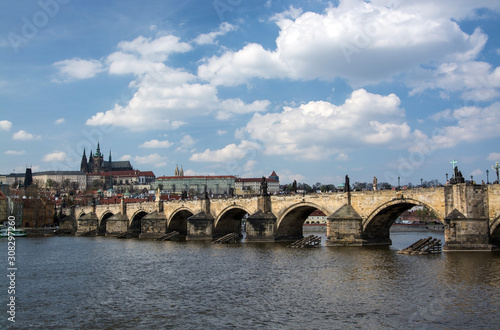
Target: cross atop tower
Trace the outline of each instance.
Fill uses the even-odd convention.
[[[453,170],[458,162],[455,160],[454,160],[450,162],[452,165]]]

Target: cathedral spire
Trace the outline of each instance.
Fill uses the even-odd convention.
[[[174,176],[179,176],[180,175],[178,167],[178,165],[176,165],[176,170],[175,168]]]
[[[110,149],[109,156],[109,161],[111,167],[112,160],[111,151]]]
[[[182,177],[184,176],[184,173],[182,165],[181,166],[181,167],[179,175]]]

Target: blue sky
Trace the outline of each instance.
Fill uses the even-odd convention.
[[[395,1],[251,1],[229,0],[203,1],[98,1],[43,0],[39,1],[4,1],[0,3],[0,140],[0,173],[23,172],[28,164],[35,170],[78,170],[83,149],[95,151],[98,140],[106,157],[111,150],[113,160],[129,160],[136,169],[153,171],[157,176],[173,174],[176,164],[182,165],[186,175],[237,175],[243,177],[260,177],[276,170],[282,182],[341,183],[347,173],[353,182],[371,181],[374,175],[381,182],[418,184],[420,179],[445,181],[445,173],[451,173],[451,162],[454,158],[465,177],[486,181],[486,174],[500,157],[500,2],[491,0]]]

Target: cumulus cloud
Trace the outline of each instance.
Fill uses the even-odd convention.
[[[12,123],[10,121],[6,120],[1,120],[0,123],[0,131],[9,131],[11,129],[12,125]]]
[[[41,159],[46,162],[63,161],[66,159],[66,154],[65,152],[61,152],[55,151],[57,152],[50,153],[46,155]]]
[[[474,61],[468,61],[466,62],[452,62],[442,64],[434,70],[430,69],[418,69],[413,71],[408,77],[408,86],[413,88],[409,95],[414,95],[422,92],[428,89],[440,89],[452,92],[460,92],[462,99],[476,101],[488,101],[500,97],[500,67],[493,69],[490,63]],[[448,94],[443,94],[444,98],[447,98]]]
[[[195,145],[195,142],[193,138],[189,135],[184,135],[180,141],[179,143],[179,147],[176,148],[176,151],[187,151]]]
[[[333,154],[338,154],[339,159],[346,159],[345,150],[367,145],[377,146],[388,145],[397,140],[397,146],[402,146],[411,139],[410,127],[404,122],[405,116],[404,110],[400,106],[400,100],[396,95],[392,94],[386,96],[369,93],[362,88],[353,92],[344,104],[338,106],[325,101],[309,102],[296,108],[285,107],[281,113],[256,114],[243,130],[243,134],[249,134],[251,138],[263,144],[265,153],[275,155],[288,155],[312,160],[325,158]]]
[[[419,145],[424,144],[430,146],[434,149],[450,148],[464,142],[470,143],[488,139],[496,139],[500,138],[500,102],[496,102],[486,107],[463,107],[452,111],[446,110],[434,116],[434,120],[446,120],[447,123],[454,123],[452,125],[444,126],[440,129],[431,138],[421,132],[419,138],[420,142]]]
[[[197,44],[199,45],[214,44],[216,43],[215,39],[219,36],[225,35],[227,33],[233,31],[237,29],[237,27],[229,23],[225,22],[224,22],[220,24],[219,28],[215,31],[205,34],[201,34],[196,37],[193,41]]]
[[[16,151],[12,150],[8,150],[4,152],[6,153],[4,154],[11,155],[21,155],[25,154],[25,150]]]
[[[25,140],[23,141],[39,139],[42,138],[38,135],[34,135],[25,131],[26,130],[19,130],[18,132],[14,133],[12,138],[15,140]]]
[[[169,67],[163,63],[172,52],[187,52],[192,48],[188,44],[180,42],[178,37],[166,36],[156,39],[147,39],[143,37],[139,37],[130,42],[122,42],[118,44],[119,51],[108,56],[106,60],[110,74],[131,74],[136,77],[129,86],[137,90],[127,104],[115,104],[114,108],[103,112],[98,112],[86,121],[86,125],[111,125],[123,127],[137,131],[152,129],[176,129],[185,124],[188,118],[206,115],[217,111],[217,117],[225,119],[235,114],[262,111],[268,106],[268,101],[256,101],[250,104],[246,104],[239,99],[221,100],[217,97],[217,90],[215,86],[209,84],[197,82],[198,78],[194,75],[183,70]]]
[[[54,123],[57,125],[59,125],[65,122],[65,119],[64,118],[61,118],[57,119]]]
[[[201,153],[196,153],[191,156],[190,160],[198,162],[214,162],[218,163],[225,162],[242,159],[248,155],[252,150],[259,149],[260,147],[257,143],[249,141],[244,140],[238,145],[234,144],[230,144],[223,148],[218,150],[213,150],[207,149]]]
[[[139,164],[145,164],[150,165],[156,167],[161,167],[166,165],[167,163],[167,158],[163,156],[161,156],[157,153],[154,153],[149,155],[143,156],[136,156],[133,161]]]
[[[145,142],[139,146],[141,147],[139,148],[168,148],[174,144],[170,142],[165,140],[166,141],[161,141],[154,139],[153,140]]]
[[[292,7],[285,12],[272,17],[280,28],[275,50],[267,50],[258,44],[249,44],[238,51],[227,51],[220,56],[207,59],[198,69],[198,76],[216,85],[225,85],[229,86],[244,83],[255,77],[267,79],[273,78],[312,79],[334,80],[338,77],[344,78],[353,85],[362,85],[386,80],[411,68],[443,61],[462,61],[474,59],[483,47],[487,38],[479,29],[471,35],[463,32],[455,21],[448,16],[436,16],[434,11],[427,8],[430,3],[411,6],[403,5],[399,2],[391,3],[376,1],[369,3],[362,1],[341,1],[337,7],[328,7],[324,13],[302,12]]]
[[[103,64],[99,61],[94,59],[88,60],[78,58],[74,58],[56,62],[52,65],[58,69],[57,78],[53,81],[60,82],[67,82],[75,80],[87,79],[93,77],[99,73],[105,70]]]

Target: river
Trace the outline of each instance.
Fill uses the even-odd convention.
[[[500,253],[445,253],[437,255],[400,255],[395,252],[430,234],[428,233],[391,233],[392,247],[290,249],[283,243],[251,243],[216,245],[205,242],[159,242],[134,239],[124,240],[101,237],[90,238],[72,237],[18,238],[16,248],[16,303],[15,328],[72,328],[84,329],[139,328],[218,329],[241,328],[291,329],[392,328],[440,329],[497,328],[500,323]],[[2,324],[9,326],[6,311],[8,282],[4,274],[2,284]],[[7,243],[3,239],[2,247],[7,263]],[[431,233],[435,237],[443,239],[442,234]]]

